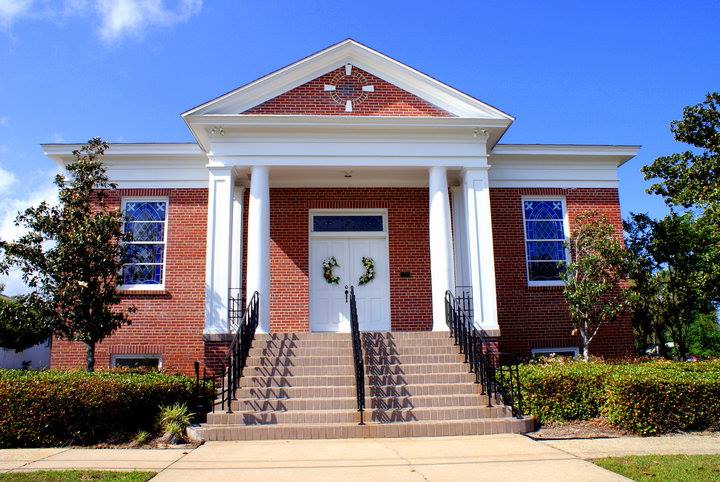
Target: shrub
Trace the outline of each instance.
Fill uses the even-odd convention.
[[[194,379],[178,375],[167,375],[155,372],[108,371],[92,373],[77,371],[60,371],[52,370],[39,372],[0,370],[0,447],[31,447],[94,443],[120,433],[131,434],[141,430],[152,430],[159,412],[159,406],[176,403],[193,403]]]
[[[604,416],[613,424],[642,435],[652,435],[677,431],[720,429],[720,371],[714,371],[658,368],[650,366],[628,371],[624,370],[610,377],[606,384],[606,399],[603,409]]]
[[[520,370],[525,412],[536,416],[540,422],[583,420],[603,415],[614,425],[641,435],[657,434],[681,430],[720,429],[720,360],[692,363],[657,361],[628,363],[580,362],[557,362],[523,365]]]
[[[588,419],[598,416],[604,398],[603,389],[603,380],[611,369],[607,364],[598,363],[566,362],[560,359],[541,364],[523,365],[520,370],[523,392],[523,407],[525,412],[535,415],[539,422],[551,422]]]

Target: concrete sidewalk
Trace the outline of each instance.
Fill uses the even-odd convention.
[[[720,434],[712,434],[710,435],[675,435],[655,437],[629,437],[589,439],[547,440],[538,442],[584,459],[590,459],[631,455],[663,455],[686,454],[690,455],[703,454],[720,454]]]
[[[180,449],[154,450],[132,449],[123,450],[59,449],[0,450],[0,467],[15,471],[80,468],[126,470],[158,470],[157,481],[219,481],[234,480],[253,481],[282,480],[343,481],[447,481],[480,480],[614,481],[626,479],[546,444],[535,442],[521,435],[493,435],[485,436],[382,439],[318,440],[235,442],[210,442],[192,451]]]

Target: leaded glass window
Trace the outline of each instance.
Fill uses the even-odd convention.
[[[564,203],[562,199],[523,199],[523,208],[528,274],[529,282],[555,282],[560,281],[562,272],[567,261],[565,222]]]
[[[164,281],[164,269],[165,237],[167,217],[167,201],[161,200],[126,200],[124,204],[125,223],[124,228],[126,233],[132,234],[132,240],[127,243],[124,263],[121,277],[123,286],[150,285],[162,285]]]
[[[384,229],[382,215],[313,215],[313,232],[382,232]]]

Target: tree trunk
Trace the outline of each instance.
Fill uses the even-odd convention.
[[[589,348],[587,328],[585,322],[580,322],[579,325],[579,332],[580,330],[582,348],[583,358],[585,362],[589,362]]]
[[[95,360],[95,341],[87,343],[86,360],[86,372],[94,372]]]
[[[653,324],[653,328],[654,340],[660,356],[666,359],[670,359],[670,355],[666,344],[666,340],[661,328],[655,324]]]

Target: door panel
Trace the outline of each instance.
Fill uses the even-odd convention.
[[[345,286],[353,285],[355,289],[360,329],[364,331],[390,331],[389,295],[389,281],[387,243],[386,238],[329,238],[317,237],[310,239],[310,327],[312,331],[349,332],[350,328],[349,321],[349,305],[345,300]],[[334,269],[333,273],[341,279],[338,285],[328,284],[324,279],[322,266],[323,260],[334,255],[339,265]],[[365,273],[361,257],[371,257],[375,265],[375,278],[365,285],[359,285],[359,278]]]

